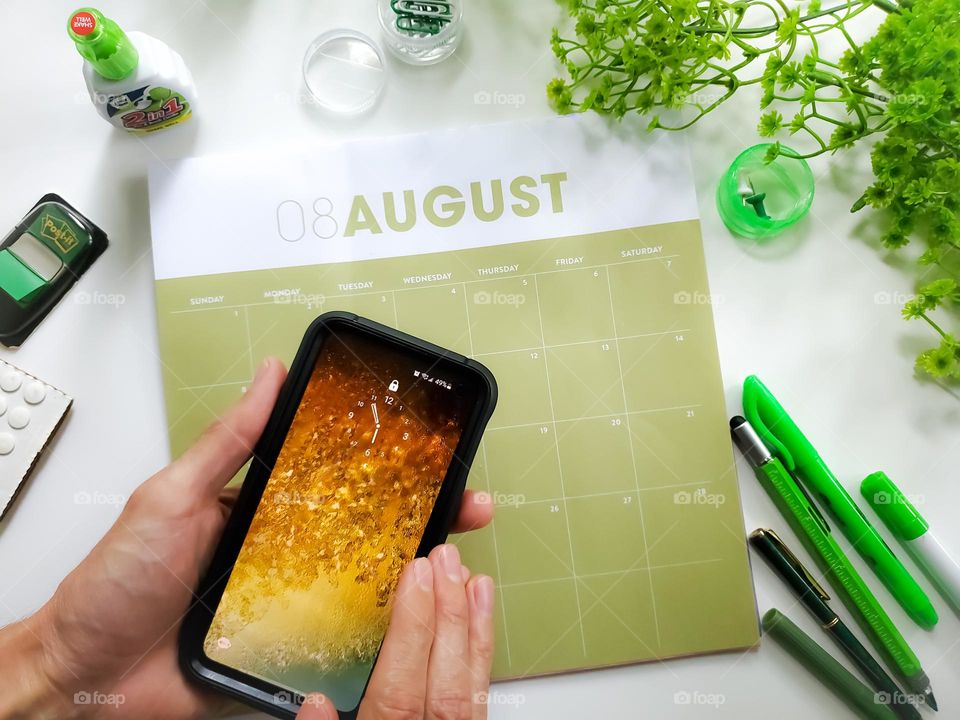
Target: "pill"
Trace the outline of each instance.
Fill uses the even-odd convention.
[[[36,405],[42,402],[46,396],[46,387],[42,382],[35,381],[28,384],[23,391],[24,398],[28,404]]]
[[[26,408],[21,406],[11,410],[8,416],[8,422],[11,427],[15,429],[23,429],[30,423],[30,413]]]
[[[20,388],[22,380],[20,373],[13,370],[9,370],[0,376],[0,388],[7,392],[14,392]]]

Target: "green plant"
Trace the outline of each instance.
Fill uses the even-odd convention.
[[[852,212],[870,206],[885,212],[886,229],[879,242],[893,251],[919,237],[925,248],[919,259],[921,283],[917,296],[903,308],[905,318],[924,320],[939,336],[939,345],[918,355],[918,368],[935,377],[960,379],[960,344],[955,334],[944,329],[934,318],[956,310],[960,301],[960,193],[960,0],[901,0],[850,0],[824,8],[815,0],[802,10],[779,0],[562,0],[576,20],[574,37],[563,37],[555,28],[550,45],[568,75],[551,81],[546,92],[557,112],[594,111],[619,117],[635,112],[650,117],[650,129],[679,130],[689,127],[745,87],[757,85],[762,95],[758,133],[772,138],[783,132],[800,137],[812,149],[799,155],[807,158],[848,148],[867,137],[875,136],[871,159],[875,180],[853,204]],[[866,11],[883,14],[877,32],[866,43],[855,40],[847,24]],[[820,51],[827,41],[843,43],[844,51],[836,58]],[[768,158],[792,155],[775,142]]]

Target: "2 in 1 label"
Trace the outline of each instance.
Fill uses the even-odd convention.
[[[145,86],[123,93],[106,97],[107,115],[126,129],[146,131],[176,123],[182,120],[189,109],[189,105],[182,95],[164,87],[156,86]]]

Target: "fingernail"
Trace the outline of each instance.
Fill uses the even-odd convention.
[[[433,586],[433,582],[432,569],[429,561],[424,558],[417,558],[413,564],[413,568],[414,576],[419,586],[422,590],[431,590]]]
[[[461,582],[461,565],[459,553],[456,546],[448,544],[441,547],[440,553],[442,566],[449,579],[454,581]]]
[[[479,576],[476,581],[474,587],[474,601],[477,608],[484,616],[488,616],[492,615],[493,609],[493,591],[494,591],[492,578],[488,576]]]
[[[264,359],[257,369],[254,378],[254,382],[258,381],[270,367],[272,363],[272,358],[268,357]]]
[[[492,504],[491,494],[481,491],[475,492],[474,499],[477,505],[485,505]]]
[[[465,566],[461,565],[461,578],[464,583],[468,581],[471,575],[469,568]]]

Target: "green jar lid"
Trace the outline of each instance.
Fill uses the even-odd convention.
[[[781,144],[780,153],[771,163],[766,158],[771,144],[761,144],[748,148],[739,155],[721,178],[717,188],[716,199],[718,211],[725,225],[735,234],[752,239],[761,239],[775,235],[794,224],[808,212],[814,196],[814,178],[808,164],[793,150]]]
[[[883,522],[898,539],[907,541],[916,539],[925,533],[929,526],[914,506],[891,480],[882,472],[875,472],[861,482],[861,493]]]

